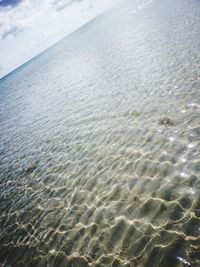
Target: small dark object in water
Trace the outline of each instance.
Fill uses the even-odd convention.
[[[173,124],[173,120],[168,117],[162,117],[164,118],[160,119],[160,124],[167,126],[172,126]]]
[[[26,169],[26,174],[30,174],[33,173],[33,172],[36,168],[38,166],[34,165],[29,167]]]

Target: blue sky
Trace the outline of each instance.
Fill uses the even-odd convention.
[[[114,4],[117,0],[0,0],[0,78],[24,63],[61,39],[65,36],[101,13]]]
[[[19,4],[21,1],[22,0],[0,0],[0,6],[4,7],[7,6],[11,5],[12,6]]]

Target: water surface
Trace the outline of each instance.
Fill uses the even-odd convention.
[[[118,5],[69,36],[52,48],[4,78],[0,82],[0,265],[7,267],[44,267],[48,266],[85,267],[169,267],[200,266],[200,67],[200,0],[166,0],[140,1],[124,0]],[[159,122],[164,117],[168,117],[173,121],[173,125],[164,125]]]

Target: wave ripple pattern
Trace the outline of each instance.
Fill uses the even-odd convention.
[[[0,265],[6,267],[156,267],[200,267],[200,13],[200,0],[171,0],[137,1],[125,0],[69,36],[55,46],[23,66],[0,81]]]

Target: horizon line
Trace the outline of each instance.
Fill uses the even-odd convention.
[[[114,3],[102,12],[98,14],[82,24],[78,27],[74,29],[68,33],[63,37],[59,39],[49,46],[43,50],[42,50],[37,54],[32,57],[17,67],[13,69],[1,77],[0,78],[0,82],[5,79],[5,78],[21,68],[22,68],[27,64],[39,57],[43,55],[43,54],[49,50],[50,50],[55,46],[57,45],[65,39],[87,25],[107,12],[118,2],[117,0],[115,4]]]

